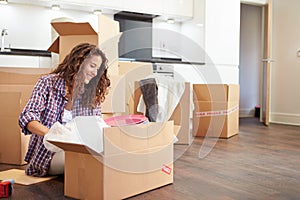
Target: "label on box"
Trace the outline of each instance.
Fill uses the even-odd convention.
[[[197,112],[195,114],[196,117],[211,116],[216,116],[227,115],[237,110],[238,110],[239,106],[238,105],[230,109],[226,110],[213,111]]]
[[[163,165],[162,171],[167,174],[170,175],[172,170],[169,166],[165,165]]]

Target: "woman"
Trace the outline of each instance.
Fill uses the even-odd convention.
[[[32,134],[30,140],[27,153],[24,160],[29,163],[25,171],[27,175],[38,176],[44,176],[48,174],[58,174],[63,173],[64,155],[47,150],[43,143],[43,137],[49,130],[52,125],[56,122],[65,123],[76,116],[101,115],[100,104],[104,101],[110,82],[107,73],[107,59],[102,51],[94,45],[86,43],[76,45],[58,66],[49,74],[41,77],[37,82],[33,90],[32,94],[20,116],[19,120],[19,124],[24,134]]]

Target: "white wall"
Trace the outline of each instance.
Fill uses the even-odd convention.
[[[192,50],[202,51],[199,56],[197,55],[191,57],[187,56],[187,58],[198,58],[200,62],[205,62],[205,65],[175,65],[174,69],[175,73],[174,77],[177,80],[185,80],[193,83],[214,84],[239,84],[239,71],[238,67],[239,63],[239,43],[240,21],[240,0],[230,0],[226,1],[220,0],[194,0],[194,19],[188,22],[183,23],[180,31],[191,38],[198,47]],[[184,48],[190,48],[187,44]],[[186,60],[190,61],[192,60],[188,59]]]
[[[271,122],[280,123],[300,125],[300,94],[299,90],[300,82],[300,57],[296,55],[300,48],[300,0],[273,0],[273,16],[272,55],[275,62],[272,63],[271,72],[271,107],[270,120]]]
[[[205,12],[205,0],[194,0],[194,15],[193,19],[184,23],[182,23],[181,29],[181,33],[190,39],[188,40],[187,38],[182,42],[181,47],[182,51],[186,53],[182,56],[188,61],[201,62],[205,62],[205,53],[204,38],[205,40],[204,34]],[[190,44],[193,43],[192,45]]]
[[[240,117],[249,117],[254,116],[254,109],[256,105],[260,104],[261,78],[263,66],[261,61],[262,59],[262,6],[257,6],[242,4],[241,7],[241,15],[240,50],[240,60],[239,73],[240,95]]]
[[[41,7],[35,6],[29,6],[13,4],[9,4],[7,5],[0,5],[0,31],[4,28],[8,29],[8,33],[5,42],[7,48],[10,43],[11,48],[18,48],[33,49],[46,50],[51,44],[51,27],[50,23],[52,19],[62,17],[66,17],[74,19],[77,22],[89,22],[97,32],[98,30],[98,26],[97,16],[87,12],[82,12],[67,10],[53,11],[48,8]]]
[[[239,49],[240,27],[240,0],[230,0],[226,1],[222,0],[206,0],[205,3],[205,44],[204,44],[207,55],[205,61],[207,67],[215,67],[219,73],[220,79],[216,78],[207,83],[219,82],[231,84],[239,84],[238,76],[239,78],[238,64],[239,66]]]
[[[241,0],[241,3],[249,4],[258,5],[263,5],[267,3],[267,0]]]
[[[181,54],[182,49],[180,48],[181,33],[181,23],[168,24],[165,20],[158,19],[154,18],[153,20],[152,29],[153,27],[152,34],[153,37],[152,42],[153,47],[152,52],[152,56],[154,57],[177,58],[181,57],[182,53]]]

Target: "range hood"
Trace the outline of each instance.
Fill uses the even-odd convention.
[[[152,23],[152,19],[159,16],[159,15],[148,14],[142,13],[133,12],[125,11],[121,11],[117,13],[114,16],[114,17],[116,20],[121,19],[125,19],[141,21],[151,21]]]
[[[123,11],[122,11],[114,14],[114,19],[119,22],[120,26],[120,30],[122,33],[119,43],[119,58],[136,59],[148,59],[148,60],[152,58],[152,19],[158,16],[156,15]]]

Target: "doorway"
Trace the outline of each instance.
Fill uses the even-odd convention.
[[[263,34],[262,18],[263,20],[262,11],[262,6],[253,5],[245,4],[241,4],[240,31],[240,58],[239,73],[240,95],[240,117],[255,117],[255,107],[261,104],[262,82],[263,67],[263,63],[261,62],[263,53]]]

